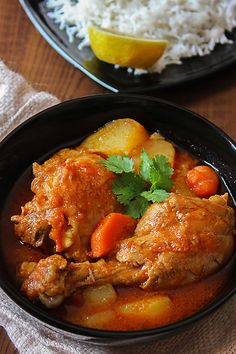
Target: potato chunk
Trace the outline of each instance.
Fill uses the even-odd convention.
[[[115,313],[111,310],[106,310],[108,311],[99,312],[95,314],[86,316],[87,317],[82,318],[81,324],[86,327],[101,329],[105,326],[111,321],[114,320],[115,316]]]
[[[153,297],[140,300],[122,305],[119,308],[120,315],[121,314],[130,317],[143,319],[152,320],[159,316],[161,316],[168,312],[171,309],[172,303],[168,296],[167,296],[158,295]]]
[[[150,138],[143,143],[132,151],[130,155],[134,160],[135,164],[135,168],[137,171],[139,166],[140,160],[140,155],[143,149],[146,151],[150,158],[152,158],[157,155],[161,154],[167,157],[171,166],[173,167],[174,163],[175,154],[175,150],[173,146],[170,142],[165,141],[162,136],[156,133],[155,133],[150,136]]]
[[[120,154],[124,155],[129,155],[132,150],[137,146],[144,143],[149,137],[148,133],[142,125],[134,120],[132,119],[126,118],[124,119],[118,119],[114,121],[107,124],[82,142],[81,147],[87,148],[92,151],[102,153],[107,155]]]
[[[106,284],[98,286],[88,287],[83,290],[83,295],[85,302],[86,306],[99,306],[104,305],[111,304],[115,302],[117,298],[117,296],[116,292],[111,284]]]

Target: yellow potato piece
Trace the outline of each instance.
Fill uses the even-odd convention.
[[[106,310],[108,311],[99,312],[95,314],[86,316],[87,317],[82,318],[81,322],[80,322],[82,326],[88,327],[101,329],[107,324],[115,318],[115,313],[111,310]]]
[[[170,142],[165,141],[161,135],[155,133],[150,136],[150,138],[143,143],[132,151],[130,155],[134,160],[135,168],[137,172],[139,167],[140,161],[140,155],[143,149],[146,151],[150,158],[152,158],[157,155],[161,154],[167,157],[171,166],[173,167],[174,163],[175,154],[175,150],[173,146]]]
[[[107,124],[102,128],[90,136],[82,142],[81,147],[87,148],[92,151],[102,153],[108,155],[118,154],[125,155],[129,155],[132,150],[137,146],[143,144],[149,137],[148,133],[142,125],[134,120],[127,118],[122,119],[118,119]]]
[[[83,296],[85,303],[86,306],[98,306],[110,304],[115,302],[117,298],[117,295],[115,290],[111,284],[105,284],[103,285],[85,288],[83,291]]]
[[[171,308],[172,307],[172,303],[168,296],[167,296],[158,295],[153,297],[125,304],[120,306],[119,310],[120,314],[124,315],[124,316],[150,320],[154,319],[159,316],[161,316],[168,312]]]

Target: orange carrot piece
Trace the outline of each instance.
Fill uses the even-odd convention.
[[[191,170],[187,173],[187,177],[186,182],[189,187],[197,196],[202,197],[206,197],[206,198],[216,194],[219,186],[219,178],[217,174],[211,167],[207,166],[196,166]]]
[[[109,213],[106,217],[102,218],[100,222],[91,237],[91,253],[93,258],[96,258],[106,256],[115,246],[118,241],[123,238],[127,236],[132,235],[137,224],[137,221],[131,217],[120,213]]]

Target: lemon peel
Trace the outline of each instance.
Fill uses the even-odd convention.
[[[168,44],[168,40],[156,40],[141,38],[132,37],[114,33],[103,30],[97,27],[91,26],[88,30],[91,48],[98,59],[111,64],[118,65],[126,67],[141,68],[145,69],[151,67],[163,54]]]

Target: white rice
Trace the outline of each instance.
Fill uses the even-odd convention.
[[[236,25],[236,0],[115,0],[47,0],[47,6],[51,9],[48,15],[60,26],[60,29],[66,31],[70,42],[76,37],[82,39],[78,48],[80,50],[85,46],[89,46],[89,41],[87,29],[91,25],[95,25],[103,29],[113,31],[131,36],[155,39],[168,39],[169,45],[161,59],[151,68],[147,71],[160,73],[168,64],[181,64],[181,58],[190,57],[197,55],[201,56],[209,54],[214,48],[217,43],[231,43],[225,35],[225,31],[231,31]],[[136,75],[144,71],[142,70],[135,70]]]

